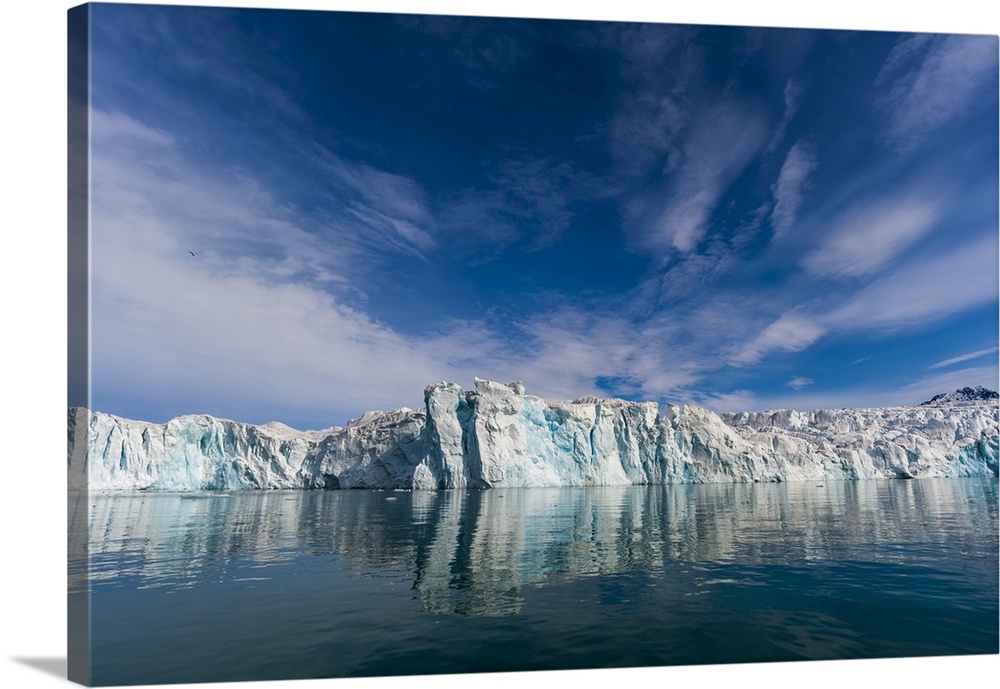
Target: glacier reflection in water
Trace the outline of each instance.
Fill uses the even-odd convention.
[[[997,652],[997,480],[991,479],[807,483],[395,492],[368,491],[80,495],[70,517],[88,520],[94,683],[105,684],[458,672]],[[85,570],[71,571],[71,587],[86,588]]]

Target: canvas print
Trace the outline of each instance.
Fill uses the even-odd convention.
[[[69,676],[78,683],[102,686],[998,654],[998,36],[352,12],[91,3],[69,10]]]

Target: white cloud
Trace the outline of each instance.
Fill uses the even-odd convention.
[[[427,251],[437,248],[439,244],[435,236],[437,229],[423,188],[415,181],[409,178],[379,170],[367,165],[350,162],[325,149],[311,145],[307,154],[314,164],[329,176],[331,184],[329,191],[332,224],[342,224],[349,215],[360,222],[352,225],[352,232],[342,233],[348,242],[365,244],[368,251],[380,251],[389,248],[399,252],[424,256]],[[348,209],[345,214],[340,208]]]
[[[694,250],[707,233],[709,219],[723,193],[736,176],[745,169],[762,145],[765,129],[762,115],[747,104],[721,103],[701,115],[693,124],[690,138],[684,148],[684,162],[674,175],[666,208],[646,234],[645,243],[657,251],[672,250],[685,254]]]
[[[819,319],[825,326],[840,330],[874,330],[887,331],[898,328],[920,326],[965,310],[994,302],[998,299],[997,237],[988,235],[979,239],[910,264],[874,282],[854,295],[848,302]]]
[[[949,366],[982,357],[990,354],[994,354],[998,352],[998,347],[995,346],[991,348],[972,352],[964,354],[938,362],[929,367],[931,369],[943,368]]]
[[[425,193],[418,183],[407,177],[378,170],[367,165],[344,163],[339,169],[342,181],[355,190],[371,207],[392,218],[403,219],[415,224],[429,224],[432,218],[426,207]]]
[[[625,102],[613,118],[609,132],[611,153],[622,168],[636,176],[648,173],[658,166],[667,168],[674,164],[680,154],[677,142],[680,133],[689,121],[690,115],[677,101],[675,97],[668,94],[639,93]]]
[[[783,115],[776,128],[771,140],[766,149],[767,154],[773,153],[783,139],[788,125],[791,120],[797,112],[802,95],[804,89],[800,83],[790,79],[786,84],[784,92],[785,108]]]
[[[807,142],[800,140],[790,149],[773,189],[775,204],[771,216],[771,220],[774,230],[774,239],[777,240],[789,232],[796,222],[798,213],[809,178],[816,168],[817,162],[811,147]]]
[[[622,84],[626,87],[607,133],[609,150],[619,169],[628,178],[638,178],[660,170],[670,170],[676,165],[680,156],[679,138],[692,119],[686,103],[685,92],[694,74],[702,68],[696,52],[688,42],[690,31],[683,26],[619,23],[600,25],[591,38],[621,56]],[[662,69],[664,64],[669,64],[671,69]]]
[[[795,377],[786,383],[787,386],[791,387],[796,390],[800,390],[803,388],[813,384],[815,381],[809,378],[803,377]]]
[[[923,327],[942,319],[998,300],[997,238],[985,234],[978,240],[911,262],[852,293],[846,293],[842,303],[828,310],[795,308],[786,312],[743,345],[734,348],[726,362],[732,366],[746,366],[758,363],[773,352],[801,352],[829,333],[873,332],[881,335],[903,328]],[[750,312],[730,314],[729,334],[739,332],[750,319]],[[942,367],[994,352],[995,348],[957,357],[934,365]]]
[[[270,118],[274,122],[293,122],[297,124],[308,121],[309,116],[298,104],[293,94],[284,86],[291,74],[274,61],[266,44],[246,45],[246,37],[234,24],[217,13],[200,13],[196,22],[178,12],[150,7],[132,8],[125,6],[115,12],[103,15],[100,22],[94,22],[93,30],[111,34],[105,40],[142,42],[146,43],[165,69],[225,94],[230,104],[239,103],[238,108],[253,108],[258,117]],[[167,97],[158,105],[181,113],[192,122],[204,118],[204,111],[199,109],[202,104],[183,104]],[[134,79],[139,71],[129,72],[130,66],[124,65],[121,75],[125,79]],[[146,97],[159,98],[159,94],[147,93]]]
[[[819,248],[806,255],[803,263],[810,271],[819,275],[857,277],[872,275],[884,267],[887,263],[930,231],[941,217],[940,204],[932,195],[924,193],[868,202],[851,208],[833,220],[832,227]]]
[[[470,386],[474,376],[525,380],[532,393],[555,399],[609,393],[596,385],[599,378],[610,380],[615,394],[657,398],[694,381],[698,371],[669,347],[670,333],[653,321],[637,325],[620,305],[558,301],[505,333],[485,320],[440,322],[440,334],[408,335],[395,330],[366,312],[363,292],[371,286],[352,277],[373,275],[373,268],[357,266],[374,249],[355,237],[361,226],[382,232],[379,249],[403,250],[385,239],[418,247],[426,239],[401,236],[420,228],[390,227],[394,220],[359,202],[338,242],[318,241],[308,218],[285,206],[248,174],[216,178],[189,164],[167,138],[157,142],[156,166],[147,163],[153,138],[137,120],[96,117],[104,139],[136,145],[95,147],[92,248],[93,379],[96,399],[121,404],[159,405],[164,414],[205,412],[251,422],[310,418],[313,427],[339,423],[368,409],[420,404],[424,385],[444,378]],[[381,176],[383,192],[400,181]]]
[[[587,305],[586,311],[578,305],[562,304],[519,324],[519,329],[529,337],[516,353],[503,356],[502,361],[538,395],[552,399],[570,399],[586,394],[624,396],[637,396],[644,399],[657,399],[674,393],[697,380],[697,368],[685,354],[670,345],[673,335],[671,329],[655,321],[636,323],[616,305]],[[598,380],[606,381],[603,387],[597,385]]]
[[[358,232],[356,236],[346,239],[347,242],[356,242],[367,235],[367,243],[373,249],[390,250],[414,255],[426,260],[425,251],[435,248],[438,244],[430,234],[406,220],[386,215],[364,204],[352,203],[345,208],[346,212],[359,222],[348,225],[352,229],[347,232],[340,232],[341,236],[350,235],[352,230]],[[335,226],[345,224],[334,221]]]
[[[702,396],[697,399],[696,404],[720,414],[754,410],[759,408],[759,402],[757,398],[750,390],[736,390],[731,392]]]
[[[886,141],[905,149],[924,139],[935,130],[964,113],[978,98],[989,96],[983,87],[995,89],[997,61],[996,37],[990,36],[952,35],[937,36],[922,34],[901,40],[890,54],[876,80],[876,86],[885,90],[876,102],[876,109],[885,119],[884,136]]]
[[[822,325],[797,310],[787,312],[764,329],[754,340],[738,349],[734,354],[729,357],[728,364],[735,366],[745,366],[757,363],[770,353],[778,351],[787,352],[797,352],[807,348],[819,339],[826,330]]]
[[[139,146],[171,147],[175,142],[174,137],[167,132],[143,124],[116,110],[105,110],[91,109],[89,113],[90,125],[90,145],[104,147]]]
[[[260,409],[278,419],[329,414],[329,425],[370,408],[391,407],[406,402],[420,404],[420,393],[428,382],[467,373],[469,379],[478,372],[465,356],[467,341],[448,338],[426,342],[397,333],[362,310],[363,299],[349,305],[348,276],[355,274],[363,247],[349,246],[353,232],[343,232],[343,242],[320,241],[307,227],[309,221],[283,205],[249,176],[211,177],[186,162],[167,138],[124,116],[106,117],[98,111],[94,115],[93,181],[91,246],[93,382],[97,399],[155,400],[178,413],[204,411],[249,421],[264,422]],[[419,245],[427,242],[415,227],[397,226],[402,241]],[[396,182],[386,177],[381,178],[383,192]],[[478,351],[485,357],[495,353],[481,343]]]
[[[267,409],[273,418],[329,410],[329,425],[370,406],[395,406],[404,401],[419,402],[419,392],[427,381],[438,378],[440,362],[359,311],[308,285],[270,284],[247,274],[219,278],[198,267],[167,267],[163,258],[144,261],[146,281],[117,281],[105,275],[95,279],[93,315],[94,388],[110,395],[106,388],[127,381],[131,394],[154,395],[188,412],[204,411],[262,422],[267,418],[246,418]]]
[[[491,176],[491,181],[497,185],[497,193],[501,200],[496,210],[510,216],[525,220],[532,229],[533,238],[528,248],[536,250],[544,248],[552,244],[569,225],[573,215],[569,208],[570,202],[581,199],[594,199],[607,196],[615,192],[607,179],[600,179],[588,172],[581,171],[574,162],[527,156],[520,158],[510,158],[499,163],[496,170]]]
[[[691,193],[679,193],[667,212],[660,218],[655,229],[655,243],[674,249],[683,254],[692,252],[706,233],[708,219],[721,193],[721,189],[715,186],[698,189],[693,189],[697,182],[691,178],[687,178],[682,186],[692,188],[684,190]],[[713,185],[715,180],[701,180]]]
[[[437,214],[438,226],[441,232],[441,240],[452,254],[460,256],[469,263],[483,263],[493,259],[507,247],[525,238],[526,233],[521,223],[516,222],[510,216],[508,199],[499,191],[485,192],[470,189],[463,191],[451,202],[440,208]]]

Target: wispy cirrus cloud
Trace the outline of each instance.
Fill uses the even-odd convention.
[[[377,233],[385,230],[370,218],[355,218],[351,230],[338,233],[343,241],[325,241],[316,220],[279,201],[250,176],[218,176],[188,159],[174,139],[125,115],[92,111],[92,336],[94,395],[102,407],[114,409],[129,394],[118,389],[118,381],[127,380],[156,402],[145,402],[144,414],[162,420],[168,409],[206,412],[259,423],[276,418],[317,426],[334,424],[367,409],[419,403],[419,392],[430,380],[474,376],[483,361],[467,362],[466,339],[403,335],[367,312],[355,280],[361,258],[371,265],[373,251],[394,251],[385,241],[371,246],[358,239],[362,223]],[[497,353],[495,346],[479,346],[476,351],[486,358]],[[383,195],[397,181],[369,174],[368,178],[383,180]],[[468,325],[467,333],[486,331],[481,325]],[[407,206],[385,202],[387,212]],[[368,281],[360,289],[378,286]],[[257,416],[263,408],[270,418]]]
[[[358,229],[356,233],[343,236],[346,241],[365,241],[370,252],[390,249],[425,257],[425,253],[439,246],[435,235],[438,230],[428,204],[427,195],[421,185],[411,178],[377,169],[369,165],[350,161],[327,149],[313,143],[306,148],[305,156],[326,182],[323,194],[329,200],[327,204],[329,220],[333,225],[346,224]]]
[[[691,120],[691,108],[686,91],[694,75],[702,68],[690,44],[691,32],[682,27],[659,24],[604,24],[592,35],[580,36],[586,42],[594,42],[617,56],[623,88],[618,98],[619,103],[606,133],[609,152],[616,164],[618,173],[629,179],[672,171],[681,160],[680,137]]]
[[[93,53],[94,68],[104,76],[116,76],[121,87],[129,91],[141,91],[143,98],[153,99],[160,110],[191,127],[198,127],[219,117],[225,109],[234,105],[253,110],[255,118],[266,120],[271,125],[305,124],[310,119],[290,88],[292,73],[271,57],[274,45],[251,40],[230,22],[226,8],[201,8],[190,14],[165,7],[124,5],[112,8],[95,8],[93,31],[101,33],[101,45],[121,49],[125,46],[141,55],[143,69],[151,68],[144,79],[135,79],[133,70],[136,66],[105,60],[105,53],[99,50]],[[206,88],[211,97],[194,101],[177,101],[164,90],[144,88],[150,80],[159,81],[159,74],[166,74]]]
[[[821,324],[796,309],[787,312],[769,325],[753,340],[741,347],[729,357],[728,364],[735,366],[745,366],[755,364],[773,352],[796,352],[804,350],[821,338],[827,329]]]
[[[532,382],[539,395],[565,399],[588,394],[660,399],[697,381],[700,366],[687,356],[687,348],[678,344],[676,328],[658,318],[647,322],[637,318],[621,301],[567,299],[545,311],[517,323],[517,328],[525,337],[517,342],[515,351],[498,359]]]
[[[342,159],[338,159],[337,171],[341,182],[356,192],[368,205],[379,210],[387,216],[405,220],[415,224],[429,225],[432,221],[427,209],[426,194],[420,185],[410,178],[376,169],[368,165],[347,163]]]
[[[996,259],[998,248],[996,236],[985,233],[977,239],[940,253],[911,262],[896,271],[878,279],[856,293],[846,303],[823,316],[822,322],[829,327],[844,330],[876,329],[882,331],[929,324],[936,320],[996,301],[998,276]]]
[[[573,215],[570,206],[575,201],[605,197],[615,191],[593,173],[581,171],[573,161],[526,156],[518,158],[507,158],[496,165],[490,179],[496,186],[496,192],[502,199],[502,204],[496,209],[511,217],[529,220],[534,229],[533,238],[527,248],[531,250],[543,249],[556,241],[569,225]]]
[[[514,21],[504,18],[487,19],[472,17],[437,15],[399,15],[394,18],[395,22],[406,29],[437,37],[446,43],[455,62],[466,69],[468,83],[476,88],[491,90],[499,87],[498,81],[531,60],[537,36],[531,23]]]
[[[675,94],[660,94],[643,92],[629,99],[617,112],[612,122],[609,135],[611,151],[618,165],[625,170],[627,176],[636,176],[649,173],[656,169],[670,172],[679,164],[681,153],[678,143],[680,133],[688,123],[690,116]]]
[[[758,397],[751,390],[740,389],[727,393],[720,393],[698,396],[695,401],[699,405],[719,413],[733,412],[753,410],[760,408]],[[775,407],[765,407],[770,409]]]
[[[934,195],[923,192],[899,197],[881,198],[860,203],[836,217],[820,246],[805,256],[803,265],[812,272],[824,276],[861,277],[874,274],[905,249],[911,246],[932,229],[941,217],[941,204]]]
[[[774,353],[792,353],[806,350],[823,338],[852,333],[875,334],[878,338],[905,329],[923,329],[947,318],[996,302],[999,276],[995,258],[998,251],[997,239],[984,232],[978,239],[901,264],[895,269],[859,288],[844,290],[840,295],[840,302],[824,305],[822,298],[815,298],[810,306],[793,306],[763,328],[732,347],[726,361],[728,365],[741,368],[756,365]],[[731,315],[728,336],[735,339],[766,312],[766,306],[745,308]],[[996,348],[978,351],[941,361],[931,368],[942,368],[993,353]],[[851,363],[860,364],[872,357],[865,357]]]
[[[786,82],[784,93],[785,108],[781,119],[775,128],[774,133],[766,149],[766,153],[770,154],[774,152],[784,138],[788,125],[798,110],[804,90],[803,85],[796,80],[791,79]]]
[[[392,216],[364,204],[351,204],[346,209],[347,214],[357,220],[360,225],[378,232],[377,240],[385,249],[394,248],[398,251],[415,255],[422,259],[427,260],[424,252],[436,247],[438,243],[429,233],[406,219]]]
[[[911,148],[943,125],[962,115],[981,93],[981,86],[997,79],[997,46],[995,37],[921,34],[899,40],[874,82],[882,91],[875,104],[876,111],[886,120],[882,133],[884,142],[903,149]]]
[[[814,380],[806,377],[797,376],[788,381],[786,385],[796,390],[800,390],[814,383]]]
[[[89,118],[93,125],[90,134],[90,143],[107,148],[133,150],[138,147],[147,146],[167,149],[173,147],[176,143],[175,137],[167,131],[143,124],[118,110],[108,109],[90,109]]]
[[[956,364],[980,358],[998,352],[998,346],[994,347],[967,353],[938,362],[928,367],[931,369],[945,368]]]
[[[777,240],[789,233],[795,224],[810,177],[817,167],[817,160],[812,146],[806,141],[800,140],[789,150],[776,182],[772,187],[775,203],[770,217],[774,232],[773,239]]]
[[[690,136],[684,148],[684,161],[674,174],[666,202],[666,208],[644,233],[643,243],[651,249],[661,252],[675,251],[685,255],[694,250],[707,233],[709,218],[729,184],[742,172],[762,146],[767,130],[764,115],[751,105],[746,103],[720,102],[703,114],[693,123]]]

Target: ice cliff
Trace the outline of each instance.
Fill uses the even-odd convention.
[[[997,476],[1000,451],[1000,411],[995,401],[870,409],[759,412],[719,415],[700,407],[668,405],[661,415],[656,404],[586,397],[572,402],[549,402],[526,393],[520,383],[503,384],[477,379],[474,392],[448,382],[426,387],[424,409],[368,413],[342,427],[303,432],[275,423],[258,426],[201,415],[181,416],[161,425],[129,420],[80,408],[69,409],[68,463],[70,488],[97,490],[221,490],[369,488],[426,489],[819,480],[983,476]]]

